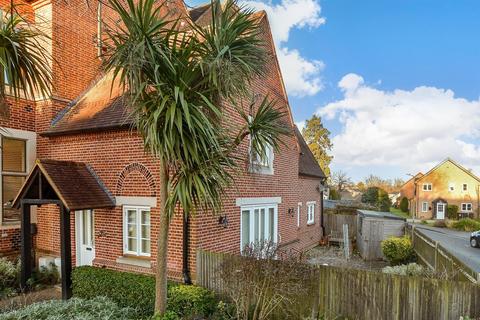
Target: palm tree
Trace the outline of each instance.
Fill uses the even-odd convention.
[[[11,1],[11,6],[7,13],[0,18],[0,103],[2,108],[6,111],[6,99],[7,95],[11,95],[16,99],[22,97],[33,98],[36,96],[48,97],[51,92],[51,86],[52,82],[50,65],[51,59],[47,50],[42,43],[42,39],[48,39],[48,36],[36,27],[21,15],[19,6]]]
[[[262,157],[266,157],[266,145],[278,150],[282,136],[290,132],[282,122],[285,116],[268,98],[258,101],[253,100],[245,107],[239,101],[249,101],[247,93],[251,79],[263,76],[267,55],[259,35],[259,23],[252,11],[239,6],[232,0],[222,5],[216,0],[211,3],[211,20],[208,26],[200,27],[186,19],[173,19],[161,15],[155,0],[107,0],[109,4],[120,16],[120,23],[107,28],[109,36],[105,68],[119,79],[132,108],[136,129],[143,138],[146,150],[158,158],[160,165],[160,218],[157,245],[156,295],[155,312],[161,315],[165,312],[166,305],[167,267],[167,249],[170,219],[180,207],[186,215],[194,214],[197,210],[216,212],[221,208],[223,195],[227,187],[233,183],[232,173],[236,168],[238,156],[238,146],[249,137],[253,151]],[[224,124],[227,102],[237,110],[244,121],[243,125],[235,130],[227,129]]]

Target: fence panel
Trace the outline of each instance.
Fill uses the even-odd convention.
[[[318,266],[311,279],[307,279],[302,281],[317,281],[318,285],[312,295],[318,297],[318,305],[312,306],[326,319],[335,319],[341,316],[351,319],[369,319],[416,320],[430,319],[439,320],[458,320],[461,316],[480,317],[480,286],[464,281],[452,281],[414,277],[407,277],[362,270],[348,269],[326,266]],[[226,294],[217,276],[219,267],[224,259],[232,256],[198,250],[197,255],[197,284],[216,291],[221,294]]]
[[[327,235],[335,234],[340,235],[343,233],[343,225],[347,223],[349,230],[349,239],[356,237],[357,225],[357,215],[343,215],[339,214],[323,213],[324,219],[325,230]]]

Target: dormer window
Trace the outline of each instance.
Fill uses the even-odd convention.
[[[424,183],[422,187],[422,190],[425,191],[432,191],[432,184],[430,183]]]

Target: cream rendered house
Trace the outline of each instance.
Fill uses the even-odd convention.
[[[410,206],[410,213],[413,217],[421,219],[436,219],[441,220],[447,218],[447,205],[457,205],[459,212],[464,216],[479,217],[479,199],[480,178],[467,169],[452,160],[448,158],[423,175],[419,174],[405,183],[401,191],[402,196],[407,196]]]

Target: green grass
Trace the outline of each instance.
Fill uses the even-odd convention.
[[[406,213],[397,208],[391,207],[390,209],[390,213],[391,213],[403,218],[410,218],[410,216]]]

